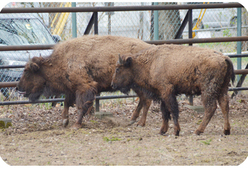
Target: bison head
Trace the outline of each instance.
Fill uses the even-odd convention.
[[[41,70],[41,66],[44,60],[44,58],[40,57],[33,57],[25,66],[25,68],[22,76],[17,86],[17,88],[21,94],[23,92],[25,97],[29,97],[29,100],[34,101],[38,99],[42,93],[43,93],[46,81],[42,75]]]
[[[133,79],[133,76],[131,68],[132,66],[132,57],[123,55],[122,58],[119,54],[119,59],[116,65],[115,73],[114,73],[111,85],[112,88],[116,90],[120,90],[122,92],[126,94],[128,94],[131,88],[132,83]]]

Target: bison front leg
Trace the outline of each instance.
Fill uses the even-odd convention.
[[[82,127],[82,120],[84,116],[91,107],[92,107],[94,99],[95,99],[96,91],[96,90],[92,88],[86,91],[87,92],[83,92],[77,91],[76,94],[76,103],[78,111],[78,117],[76,122],[72,127],[72,128],[77,129]]]
[[[145,126],[147,115],[149,108],[151,104],[151,100],[147,99],[142,99],[144,100],[143,105],[143,111],[142,116],[137,124],[137,125],[142,127]]]
[[[137,122],[137,126],[141,126],[141,127],[145,126],[146,121],[147,113],[151,104],[151,100],[145,98],[143,94],[144,93],[138,92],[140,91],[135,91],[139,97],[139,101],[138,105],[132,115],[131,120],[129,125],[131,125],[136,122],[136,120],[139,116],[141,110],[143,107],[143,111],[142,116],[138,123]]]
[[[138,105],[132,115],[131,120],[129,125],[131,125],[135,123],[137,118],[138,118],[141,110],[143,107],[143,112],[141,117],[138,123],[137,122],[137,126],[141,126],[141,127],[145,126],[146,122],[147,113],[149,109],[149,108],[151,105],[151,100],[145,98],[144,94],[141,92],[137,90],[134,90],[139,97],[139,101]]]
[[[75,98],[74,95],[71,94],[67,94],[65,97],[64,105],[64,109],[62,113],[63,125],[65,128],[69,123],[69,113],[68,115],[69,111],[69,107],[72,106],[73,106]]]
[[[143,100],[141,100],[140,96],[139,98],[139,102],[135,110],[132,115],[131,120],[129,124],[130,125],[134,124],[136,121],[136,120],[139,116],[141,110],[143,106]]]

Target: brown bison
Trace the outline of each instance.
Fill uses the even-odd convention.
[[[148,99],[149,98],[161,101],[161,107],[163,122],[162,126],[160,130],[160,134],[166,133],[168,129],[168,123],[171,114],[174,122],[174,135],[179,136],[180,128],[178,121],[179,113],[178,104],[175,96],[179,94],[196,95],[201,95],[201,99],[205,109],[204,117],[202,122],[199,127],[195,132],[198,135],[204,131],[215,111],[217,106],[216,99],[219,103],[224,117],[224,135],[230,135],[229,110],[228,88],[230,79],[235,80],[233,65],[229,58],[218,52],[209,49],[187,46],[169,45],[165,44],[160,46],[153,46],[136,54],[128,55],[122,55],[117,63],[111,86],[116,90],[119,89],[126,94],[131,88],[138,89],[144,93]]]
[[[114,91],[111,87],[111,82],[114,72],[116,63],[118,59],[118,53],[124,54],[129,53],[134,53],[152,46],[138,39],[114,36],[82,36],[84,37],[69,40],[58,44],[54,47],[53,53],[48,57],[33,57],[25,66],[24,72],[17,87],[19,91],[23,92],[31,101],[36,101],[43,93],[45,96],[65,94],[64,109],[62,114],[63,120],[63,125],[67,126],[69,122],[68,115],[69,106],[70,108],[75,102],[78,110],[78,118],[76,122],[73,126],[75,128],[80,128],[82,124],[82,118],[92,106],[96,94],[105,91]],[[151,101],[143,96],[143,91],[135,90],[140,99],[139,103],[131,118],[131,123],[134,123],[139,114],[139,113],[143,106],[143,113],[142,117],[138,123],[138,125],[143,126],[145,125],[146,117]]]

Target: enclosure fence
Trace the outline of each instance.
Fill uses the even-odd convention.
[[[248,86],[245,78],[248,71],[248,54],[247,50],[248,32],[248,14],[245,8],[239,3],[193,3],[181,4],[164,2],[154,3],[143,2],[125,3],[105,3],[101,2],[93,3],[84,3],[80,2],[74,3],[35,3],[7,4],[8,8],[3,8],[0,14],[0,20],[2,20],[7,24],[4,26],[0,25],[0,29],[4,27],[4,32],[6,32],[6,26],[14,27],[10,22],[10,18],[18,19],[24,15],[28,19],[38,18],[53,35],[57,35],[61,37],[62,41],[75,37],[79,37],[86,34],[111,35],[123,36],[142,39],[148,43],[157,45],[162,44],[187,44],[202,47],[207,47],[222,52],[232,58],[235,69],[235,74],[240,74],[238,77],[237,87],[228,89],[231,91],[244,90],[248,90],[248,87],[240,87],[244,85]],[[22,28],[18,21],[14,23],[23,32],[22,37],[28,38],[27,44],[11,44],[0,43],[0,60],[4,57],[12,56],[15,60],[6,60],[13,63],[5,64],[5,61],[0,61],[0,85],[1,91],[5,98],[10,98],[10,89],[14,91],[23,70],[26,59],[22,57],[26,51],[30,57],[50,54],[55,42],[45,42],[48,38],[44,39],[32,36],[27,32],[30,32],[33,26],[28,23]],[[134,97],[137,95],[129,95],[115,96],[96,96],[96,111],[99,111],[99,100],[118,98]],[[1,101],[0,105],[5,105],[34,103],[29,101]],[[36,103],[55,102],[63,102],[64,98],[57,98],[55,99],[45,99],[34,102]],[[40,44],[30,44],[32,38]],[[7,73],[17,73],[14,79]],[[0,33],[0,37],[4,37],[4,33]],[[0,38],[0,42],[4,42],[4,38]],[[19,8],[11,8],[16,5]],[[4,14],[10,16],[4,18]],[[15,59],[19,60],[18,64]]]

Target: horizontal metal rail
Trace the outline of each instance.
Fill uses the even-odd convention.
[[[248,54],[232,54],[230,55],[226,54],[226,56],[229,56],[231,58],[244,57],[248,57]]]
[[[57,98],[53,99],[44,99],[38,100],[33,102],[28,100],[16,101],[8,101],[0,102],[0,105],[9,105],[24,104],[28,104],[41,103],[58,102],[64,102],[64,98]],[[96,96],[95,99],[102,100],[113,99],[124,98],[139,97],[136,95],[117,95],[119,96],[113,95],[115,96]]]
[[[15,68],[23,68],[26,66],[24,65],[0,65],[0,69],[4,69]],[[230,57],[231,58],[244,57],[248,57],[248,54],[229,54],[231,55],[226,54],[225,55]]]
[[[18,81],[14,82],[0,82],[0,88],[11,87],[16,87],[18,83]]]
[[[52,49],[55,45],[56,44],[51,44],[49,45],[21,45],[15,46],[17,45],[7,46],[0,46],[0,51],[9,51],[24,50],[43,50]]]
[[[58,102],[64,102],[64,98],[56,98],[54,99],[44,99],[38,100],[33,102],[28,100],[16,101],[8,101],[0,102],[0,105],[10,105],[27,104],[43,103]],[[120,95],[116,96],[97,96],[94,98],[100,100],[113,99],[126,98],[139,97],[136,95]],[[236,87],[232,88],[229,88],[229,91],[246,90],[248,90],[248,87]]]
[[[26,66],[24,65],[0,65],[0,69],[4,69],[15,68],[23,68]]]
[[[4,69],[15,68],[23,68],[26,66],[24,65],[0,65],[0,69]],[[244,57],[248,57],[248,54],[223,54],[230,57],[231,58]]]
[[[248,87],[235,87],[233,88],[229,88],[229,91],[233,91],[244,90],[248,90]]]
[[[188,39],[177,39],[163,40],[149,41],[145,41],[146,43],[158,45],[165,44],[189,44],[200,43],[204,43],[225,42],[229,42],[244,41],[248,41],[248,36],[239,36],[235,37],[226,37],[210,38],[206,38]],[[30,45],[12,46],[0,46],[0,51],[7,51],[24,50],[36,50],[51,49],[53,48],[55,44],[50,44],[52,45]]]
[[[99,12],[120,11],[137,11],[158,10],[168,10],[189,9],[197,9],[218,8],[241,8],[244,6],[239,3],[217,3],[215,4],[203,4],[173,5],[166,5],[162,6],[158,5],[136,6],[122,6],[102,7],[65,7],[61,8],[57,7],[51,8],[3,8],[0,13],[45,13],[72,12]]]
[[[242,69],[238,70],[234,70],[234,73],[237,74],[248,74],[248,69]]]
[[[0,82],[0,88],[7,87],[16,87],[18,83],[18,81],[14,82]],[[234,70],[234,73],[237,74],[248,74],[248,69],[243,69],[239,70]]]
[[[204,38],[188,39],[178,39],[164,40],[148,41],[146,41],[147,43],[152,44],[158,45],[167,44],[187,44],[202,43],[206,43],[223,42],[227,42],[244,41],[248,41],[248,36],[238,36],[236,37],[226,37],[210,38]]]

